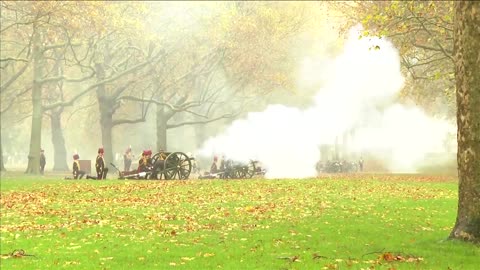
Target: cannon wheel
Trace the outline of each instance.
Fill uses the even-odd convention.
[[[255,161],[251,160],[248,164],[247,168],[246,169],[246,177],[251,178],[255,175],[256,169]]]
[[[184,180],[188,179],[192,169],[192,164],[190,159],[185,153],[179,152],[173,152],[168,155],[165,160],[165,168],[162,172],[166,180],[177,179]]]
[[[244,179],[246,176],[246,172],[243,167],[238,167],[233,170],[234,177],[232,178],[239,179]]]

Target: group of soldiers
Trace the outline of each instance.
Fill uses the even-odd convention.
[[[98,149],[97,154],[98,152],[96,159],[95,167],[97,175],[95,176],[87,175],[86,178],[89,179],[99,180],[106,179],[106,178],[108,171],[108,167],[105,166],[104,151],[103,147],[102,147]],[[82,179],[85,174],[86,174],[85,171],[81,170],[80,163],[79,161],[80,157],[78,154],[74,154],[73,157],[73,162],[72,169],[73,179]],[[66,179],[70,179],[72,178],[66,177],[64,178]]]
[[[164,150],[159,151],[158,157],[155,161],[152,157],[152,150],[144,150],[141,157],[139,161],[138,169],[133,171],[129,171],[129,167],[127,167],[127,163],[124,163],[125,167],[124,175],[134,175],[144,173],[146,178],[147,176],[146,172],[151,172],[149,175],[150,179],[157,179],[159,170],[159,168],[164,168],[165,160],[167,156]],[[132,164],[130,159],[129,164]]]
[[[166,155],[164,151],[160,151],[158,159],[154,163],[152,157],[152,150],[144,150],[138,163],[139,163],[137,170],[129,171],[132,164],[133,156],[131,147],[128,147],[124,155],[124,174],[131,174],[154,171],[153,172],[150,177],[157,177],[155,174],[158,168],[164,166],[164,162]],[[95,167],[97,175],[93,176],[87,175],[86,178],[89,179],[95,179],[97,180],[106,179],[108,171],[108,167],[106,167],[104,156],[104,151],[103,147],[98,149],[98,154],[96,158]],[[80,158],[78,154],[74,154],[73,157],[73,164],[72,168],[73,179],[78,179],[82,179],[86,173],[81,169],[79,159]],[[65,179],[72,179],[66,176]]]

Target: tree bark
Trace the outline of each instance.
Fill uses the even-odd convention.
[[[102,139],[102,143],[104,150],[104,157],[106,165],[104,166],[109,167],[110,162],[114,163],[113,150],[112,136],[113,124],[113,114],[111,110],[111,106],[109,106],[109,99],[105,102],[98,103],[101,108],[100,111],[101,116],[100,116]]]
[[[33,76],[32,99],[32,105],[33,109],[32,114],[32,120],[31,131],[30,146],[28,158],[28,166],[25,173],[34,174],[39,174],[40,168],[41,133],[43,111],[42,113],[42,85],[40,81],[42,78],[42,70],[43,66],[42,62],[43,56],[39,32],[34,29],[33,46]]]
[[[97,88],[97,98],[99,106],[100,118],[100,123],[102,138],[102,143],[104,150],[105,167],[110,167],[109,164],[114,161],[113,156],[112,138],[113,120],[113,107],[114,105],[111,99],[106,94],[105,88],[105,84],[100,84]],[[103,81],[105,78],[105,69],[103,63],[96,63],[96,72],[98,81]]]
[[[457,139],[458,145],[457,156],[459,183],[459,194],[457,218],[455,225],[450,235],[451,238],[472,242],[480,242],[480,55],[480,2],[466,1],[457,1],[455,5],[455,22],[454,45],[457,109]]]
[[[159,105],[157,105],[156,118],[156,132],[157,142],[156,147],[157,147],[156,151],[159,151],[160,149],[167,150],[167,124],[168,120],[167,116],[165,112],[165,106]]]
[[[67,163],[67,153],[65,145],[65,141],[62,130],[61,125],[61,115],[64,109],[62,108],[58,110],[52,110],[51,116],[50,116],[52,132],[52,142],[54,149],[54,162],[53,171],[68,171],[69,169]]]

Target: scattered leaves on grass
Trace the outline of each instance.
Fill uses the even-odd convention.
[[[275,231],[280,225],[301,223],[307,220],[317,220],[319,226],[341,236],[348,223],[338,225],[337,221],[350,221],[352,217],[381,222],[387,227],[403,226],[405,217],[432,215],[438,215],[441,211],[420,205],[388,204],[393,201],[397,202],[436,199],[456,199],[456,191],[424,184],[424,182],[441,182],[446,179],[425,177],[374,175],[352,175],[347,181],[345,175],[337,175],[327,180],[306,180],[300,183],[288,180],[275,182],[254,180],[241,182],[165,181],[104,183],[79,182],[67,185],[44,184],[41,188],[19,191],[3,191],[0,198],[2,243],[14,243],[19,241],[52,239],[53,245],[67,252],[78,252],[80,248],[88,250],[107,256],[107,252],[94,244],[120,238],[119,247],[145,245],[153,238],[163,239],[170,247],[204,246],[210,242],[203,237],[213,233],[221,237],[214,240],[221,247],[232,245],[257,253],[264,248],[248,245],[256,237],[248,232]],[[303,250],[302,239],[318,239],[318,232],[287,228],[273,238],[271,247],[282,251],[303,254],[302,261],[307,260],[312,251]],[[359,263],[378,264],[388,262],[420,262],[422,258],[392,253],[382,253],[381,257],[369,261],[341,258],[327,258],[319,254],[312,254],[313,263],[324,263],[323,259],[330,260],[327,270]],[[444,225],[438,226],[427,217],[414,227],[413,232],[426,233],[445,229]],[[195,258],[179,254],[170,265],[178,266]],[[197,253],[197,262],[202,258],[222,255],[221,251],[209,248],[210,253]],[[145,256],[155,248],[147,246],[141,253],[134,257]],[[286,262],[300,262],[299,256],[285,257]],[[73,239],[80,232],[89,232],[80,239]],[[359,242],[357,235],[344,235]],[[105,257],[102,261],[114,259]]]
[[[390,252],[388,252],[381,254],[379,257],[379,259],[384,261],[391,262],[395,261],[400,262],[418,262],[423,261],[423,258],[414,256],[412,255],[404,255],[399,253],[395,254]]]

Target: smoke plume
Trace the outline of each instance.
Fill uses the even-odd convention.
[[[360,29],[356,28],[351,30],[343,51],[332,63],[325,86],[317,93],[313,107],[304,110],[278,105],[271,105],[261,112],[250,112],[245,119],[236,120],[223,134],[207,140],[198,153],[203,156],[223,155],[234,160],[243,161],[256,158],[268,169],[266,178],[299,178],[316,176],[315,165],[320,158],[319,145],[333,145],[336,137],[350,131],[355,131],[349,143],[349,151],[356,153],[373,153],[386,162],[392,172],[414,172],[417,163],[423,159],[427,153],[442,151],[445,137],[453,127],[445,121],[431,118],[417,108],[394,103],[395,97],[403,87],[404,79],[400,70],[400,58],[392,43],[384,39],[373,37],[358,38]]]

